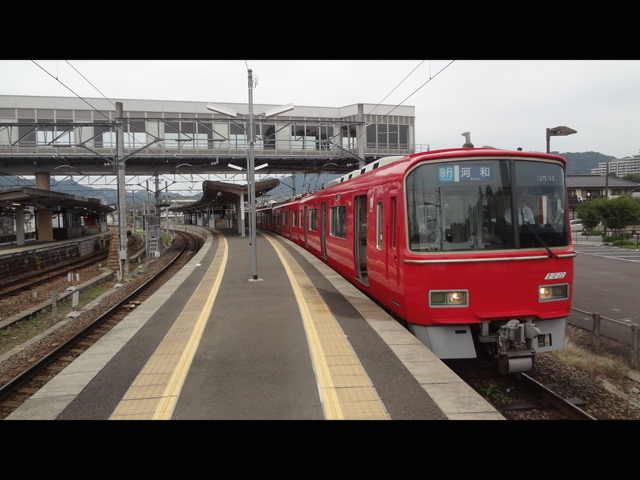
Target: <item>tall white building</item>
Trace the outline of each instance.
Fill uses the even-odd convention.
[[[607,175],[607,165],[608,163],[609,173],[613,173],[618,177],[622,177],[627,174],[640,173],[640,154],[619,159],[613,160],[609,162],[603,162],[599,163],[597,168],[591,169],[592,175]]]

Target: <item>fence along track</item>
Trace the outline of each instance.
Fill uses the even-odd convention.
[[[624,343],[631,348],[630,361],[630,367],[637,368],[640,363],[640,327],[632,323],[628,323],[602,316],[598,313],[585,311],[572,307],[572,311],[587,315],[592,317],[593,322],[591,331],[579,325],[571,324],[575,327],[593,334],[593,346],[598,349],[601,345],[601,340],[605,338],[615,342],[622,343],[620,339],[606,336],[601,333],[601,326],[603,321],[611,322],[621,326],[631,328],[631,343]]]

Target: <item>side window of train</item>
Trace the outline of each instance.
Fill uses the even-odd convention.
[[[330,235],[337,238],[346,239],[346,205],[339,205],[337,206],[332,206],[330,212]]]
[[[309,230],[313,231],[317,231],[317,209],[311,209],[310,212]]]

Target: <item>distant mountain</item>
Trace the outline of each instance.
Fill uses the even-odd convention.
[[[551,152],[561,156],[567,161],[567,174],[570,175],[591,174],[591,168],[597,168],[599,163],[608,161],[616,158],[616,157],[604,155],[596,152],[570,153],[565,153]]]

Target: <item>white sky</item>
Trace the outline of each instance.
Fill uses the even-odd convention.
[[[567,126],[577,131],[576,135],[551,138],[551,151],[582,152],[593,151],[619,158],[640,152],[640,60],[457,60],[450,64],[450,60],[114,60],[35,60],[36,64],[29,60],[0,60],[0,95],[107,97],[111,99],[140,99],[248,103],[247,68],[251,69],[259,81],[253,92],[254,104],[286,104],[337,107],[358,103],[404,104],[416,107],[416,144],[429,144],[431,150],[463,146],[463,132],[468,131],[475,146],[490,145],[499,148],[544,152],[546,127]]]

